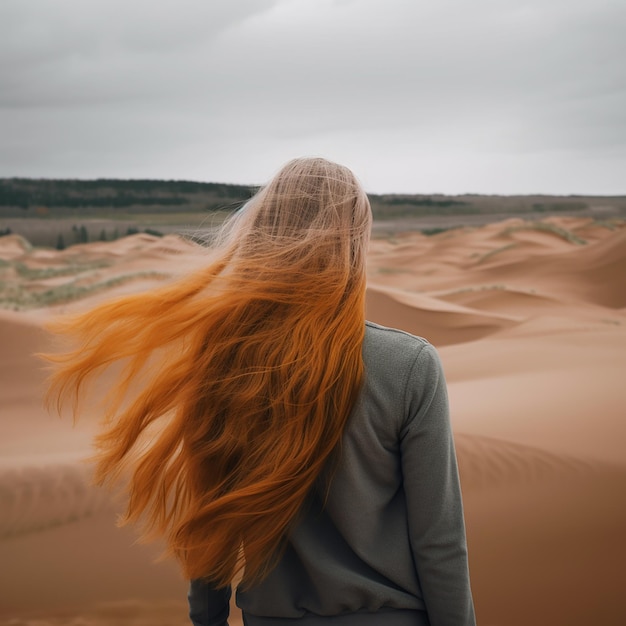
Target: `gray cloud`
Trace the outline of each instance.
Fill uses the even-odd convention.
[[[437,191],[626,193],[626,74],[622,69],[626,51],[626,5],[620,0],[413,0],[321,0],[133,2],[15,0],[0,3],[0,175],[167,177],[260,182],[285,160],[297,154],[323,154],[351,165],[373,191]]]
[[[0,5],[0,20],[3,30],[0,40],[0,79],[3,85],[0,102],[3,106],[58,106],[131,99],[165,95],[174,88],[183,86],[191,80],[187,68],[193,68],[208,51],[219,33],[272,6],[272,1],[203,2],[184,0],[172,4],[145,0],[91,0],[87,2],[25,1],[13,0]]]

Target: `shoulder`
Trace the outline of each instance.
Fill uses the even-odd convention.
[[[440,369],[439,357],[435,348],[425,339],[400,330],[387,327],[367,321],[363,347],[363,359],[368,379],[385,387],[402,397],[409,386],[420,386],[420,381],[426,381],[429,373],[433,373]]]
[[[398,329],[386,327],[366,320],[366,327],[363,347],[364,357],[367,363],[369,357],[378,360],[406,361],[412,364],[424,349],[435,349],[426,339]]]
[[[365,433],[374,433],[387,449],[392,449],[410,421],[427,399],[433,387],[438,385],[439,371],[438,356],[433,346],[425,339],[397,329],[390,328],[370,322],[366,322],[363,352],[365,374],[359,399],[355,406],[351,427],[348,431],[348,440],[363,438]]]
[[[425,339],[397,329],[389,328],[367,321],[363,352],[368,392],[380,396],[384,396],[397,403],[397,411],[404,416],[415,414],[426,398],[436,391],[441,391],[445,385],[445,379],[440,358],[434,346]]]

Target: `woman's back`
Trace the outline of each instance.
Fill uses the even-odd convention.
[[[294,618],[301,624],[325,624],[324,616],[345,616],[339,624],[429,624],[464,624],[474,624],[458,477],[450,429],[445,384],[437,353],[426,340],[367,322],[363,348],[366,378],[344,434],[327,493],[323,482],[311,496],[299,520],[290,533],[282,558],[261,584],[236,594],[249,626],[275,624],[274,618]],[[211,597],[209,588],[198,585],[194,598]],[[221,602],[218,594],[213,596],[217,606]]]

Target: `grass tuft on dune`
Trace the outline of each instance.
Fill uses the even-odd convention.
[[[567,241],[576,245],[585,245],[587,241],[564,228],[550,222],[540,221],[536,222],[532,222],[517,226],[508,227],[501,232],[504,237],[520,231],[534,231],[551,233]]]

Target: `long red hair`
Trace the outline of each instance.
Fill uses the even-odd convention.
[[[105,403],[105,428],[96,439],[95,478],[99,484],[124,482],[128,498],[123,522],[137,522],[145,538],[163,536],[188,578],[204,578],[225,586],[244,565],[244,585],[261,580],[275,562],[291,525],[337,447],[363,378],[361,347],[364,331],[365,257],[372,217],[367,197],[349,169],[318,158],[292,160],[227,223],[201,270],[157,290],[116,299],[55,324],[54,330],[75,342],[71,351],[45,356],[53,365],[48,399],[58,405],[73,397],[75,412],[86,381],[114,363],[123,363]]]

